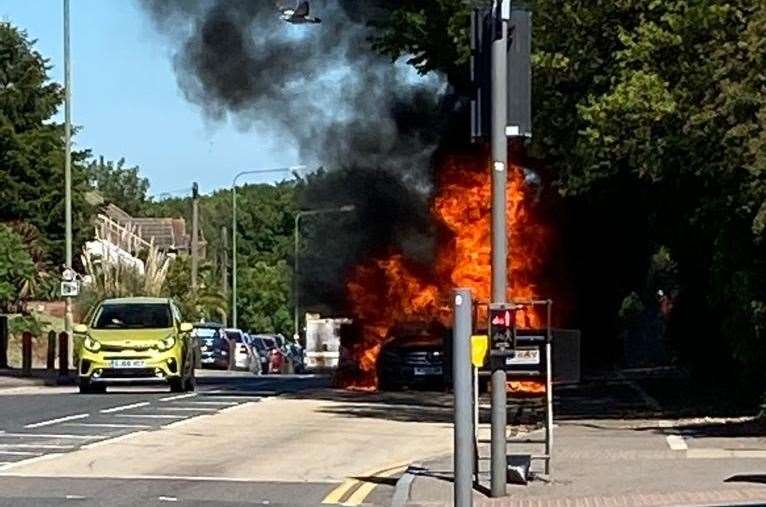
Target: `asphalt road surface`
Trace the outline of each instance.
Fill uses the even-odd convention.
[[[425,455],[448,452],[451,440],[448,409],[436,402],[430,409],[408,400],[384,400],[377,396],[327,390],[327,378],[315,376],[256,377],[246,373],[206,373],[200,378],[197,393],[172,394],[162,387],[114,387],[105,394],[81,395],[72,387],[25,387],[0,390],[0,505],[166,505],[173,502],[188,505],[389,505],[397,477],[407,464]]]

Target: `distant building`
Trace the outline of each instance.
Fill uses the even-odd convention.
[[[101,237],[122,249],[134,254],[140,249],[148,247],[151,242],[160,250],[169,254],[191,254],[191,231],[187,232],[185,218],[133,217],[116,205],[110,203],[102,208],[102,212],[98,216],[96,225]],[[200,229],[199,233],[198,252],[201,259],[206,257],[207,243]]]

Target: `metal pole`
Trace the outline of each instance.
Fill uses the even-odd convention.
[[[508,24],[507,20],[510,15],[510,0],[496,0],[493,9],[494,19],[501,27],[492,44],[492,131],[491,135],[492,171],[492,301],[496,303],[505,303],[507,296],[507,264],[508,260],[506,219],[507,207],[506,195],[507,175],[507,140],[505,132],[507,120],[507,49]],[[507,476],[506,439],[507,410],[506,377],[505,369],[501,366],[492,370],[491,443],[491,497],[501,497],[506,495]]]
[[[294,259],[293,282],[294,314],[294,338],[298,343],[300,338],[299,321],[299,282],[298,277],[299,271],[299,231],[300,219],[303,213],[299,212],[295,214],[294,235]]]
[[[221,226],[221,243],[223,246],[221,254],[221,288],[224,299],[228,301],[228,228],[225,226]],[[225,313],[222,320],[225,327],[227,324],[227,315]]]
[[[546,354],[546,446],[545,451],[547,458],[545,462],[545,471],[546,475],[551,476],[551,471],[553,440],[553,391],[552,350],[552,335],[551,330],[552,300],[547,301],[547,319]]]
[[[65,267],[71,270],[73,253],[72,242],[72,186],[71,163],[71,69],[70,46],[70,0],[63,0],[63,7],[64,57],[65,119],[64,131],[65,141],[65,223]],[[71,297],[65,297],[65,331],[67,335],[69,356],[68,363],[72,364],[71,352],[73,348],[71,345],[73,324],[72,305]]]
[[[237,265],[237,224],[236,177],[232,189],[232,327],[237,328]]]
[[[470,289],[456,289],[453,294],[454,298],[453,372],[454,404],[454,505],[458,507],[472,507],[472,490],[474,454],[474,425],[472,412],[471,361],[472,302]]]
[[[191,251],[191,284],[192,292],[196,293],[198,283],[199,241],[199,237],[198,233],[199,229],[199,197],[198,184],[194,181],[192,188],[192,228]]]

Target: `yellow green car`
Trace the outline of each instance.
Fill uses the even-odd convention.
[[[194,365],[195,351],[191,337],[192,325],[183,321],[179,309],[170,298],[130,298],[108,299],[98,304],[89,312],[85,323],[74,326],[74,349],[75,363],[78,368],[80,393],[104,393],[108,385],[160,383],[168,384],[172,392],[193,391],[196,385]]]

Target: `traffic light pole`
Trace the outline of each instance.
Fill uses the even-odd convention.
[[[491,116],[492,192],[492,252],[491,256],[492,272],[491,297],[493,303],[505,303],[507,296],[507,265],[508,261],[507,242],[507,199],[506,195],[507,177],[507,140],[506,136],[507,114],[507,86],[508,82],[507,69],[508,21],[510,14],[510,0],[496,0],[493,7],[493,18],[499,26],[492,43],[491,68],[491,89],[492,111]],[[492,394],[491,403],[491,497],[502,497],[506,495],[507,476],[506,439],[507,412],[506,375],[505,369],[501,366],[493,366],[491,377]]]

